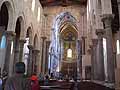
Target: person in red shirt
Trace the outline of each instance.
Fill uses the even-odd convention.
[[[32,90],[40,90],[39,82],[37,76],[36,75],[32,75],[30,79],[31,79],[31,86]]]

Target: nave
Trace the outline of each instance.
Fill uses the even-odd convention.
[[[34,73],[39,79],[39,75],[42,74],[44,79],[47,74],[49,76],[53,74],[54,79],[59,79],[64,80],[61,82],[57,81],[53,82],[50,81],[49,85],[58,86],[56,90],[59,88],[64,90],[66,88],[75,90],[75,88],[79,90],[88,90],[86,89],[95,90],[100,90],[98,89],[104,90],[112,88],[119,90],[120,88],[120,44],[120,0],[0,0],[0,79],[1,84],[5,85],[5,81],[12,77],[16,74],[16,63],[20,62],[24,62],[25,66],[23,76],[25,76],[25,79],[29,79]],[[67,81],[72,80],[79,81],[72,83]],[[39,85],[42,90],[43,83]],[[64,82],[67,77],[68,80]]]

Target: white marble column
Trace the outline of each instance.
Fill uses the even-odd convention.
[[[113,43],[112,39],[113,41],[112,36],[112,27],[111,26],[113,18],[114,17],[113,14],[105,14],[102,16],[102,20],[104,24],[105,31],[106,37],[107,51],[107,66],[108,78],[108,82],[109,82],[113,83],[115,80],[115,64],[113,50]]]
[[[98,80],[103,81],[105,80],[105,76],[104,67],[104,61],[103,48],[103,38],[104,30],[102,29],[97,29],[96,32],[96,34],[98,37],[97,52],[97,70]]]

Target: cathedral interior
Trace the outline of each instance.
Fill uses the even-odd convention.
[[[14,68],[16,62],[24,62],[26,66],[25,73],[26,75],[30,76],[34,73],[37,75],[41,74],[46,75],[46,74],[51,75],[52,73],[55,78],[62,78],[75,79],[79,82],[84,82],[88,81],[92,83],[93,82],[103,86],[113,88],[111,89],[104,89],[107,90],[120,90],[120,32],[119,28],[120,22],[120,0],[0,0],[0,74],[7,72],[8,76],[12,76],[15,70]],[[72,89],[75,90],[88,90],[88,89]],[[81,86],[88,85],[86,84],[80,83]],[[70,89],[63,89],[66,90],[72,90]],[[59,90],[58,88],[54,90]],[[94,89],[89,89],[89,90],[93,90]],[[101,89],[99,90],[105,90]]]

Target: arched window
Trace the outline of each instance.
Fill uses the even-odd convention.
[[[6,46],[6,39],[5,35],[3,35],[1,41],[0,48],[5,48]]]
[[[72,49],[68,49],[67,52],[67,56],[68,58],[72,58]]]

